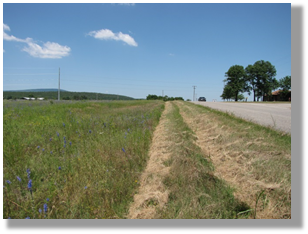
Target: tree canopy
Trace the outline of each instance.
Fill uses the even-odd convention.
[[[248,65],[245,69],[240,65],[232,65],[229,69],[225,74],[227,83],[224,87],[223,94],[220,96],[224,99],[233,99],[238,102],[239,98],[239,95],[244,92],[248,92],[249,96],[253,92],[253,100],[256,101],[256,97],[260,98],[258,97],[270,96],[273,91],[279,88],[279,87],[283,89],[283,92],[288,92],[291,88],[291,76],[284,77],[278,81],[275,77],[276,75],[276,68],[269,61],[259,60],[252,65]]]
[[[243,66],[239,65],[233,65],[235,66],[231,66],[227,72],[225,73],[228,89],[232,89],[231,90],[230,92],[234,95],[235,99],[235,101],[238,101],[238,96],[240,92],[244,92],[245,90],[245,85],[246,81],[245,78],[245,74],[246,74]]]

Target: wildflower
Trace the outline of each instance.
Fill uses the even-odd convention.
[[[43,207],[44,209],[44,213],[47,213],[48,207],[46,203],[45,203]]]
[[[65,127],[65,123],[63,123],[63,127]]]
[[[89,129],[89,133],[92,133],[91,129],[90,131]]]
[[[50,151],[50,155],[51,154],[54,152]]]
[[[59,133],[57,131],[57,135],[59,138]]]
[[[30,219],[30,217],[26,217],[25,219]]]
[[[42,151],[44,152],[45,150],[43,147]]]
[[[64,143],[64,148],[66,148],[66,145]]]
[[[21,179],[18,175],[17,177],[18,181],[22,182],[21,181]]]
[[[61,166],[59,166],[58,169],[61,170]]]
[[[7,180],[5,181],[9,184],[11,184],[11,181]]]
[[[30,173],[31,173],[29,168],[28,170],[27,168],[27,176],[29,180],[30,178]]]
[[[69,142],[70,146],[72,145],[72,142]]]
[[[65,142],[66,138],[66,137],[64,136],[63,138]]]
[[[51,141],[52,141],[52,138],[48,139]]]
[[[48,202],[51,200],[48,198],[45,200]]]
[[[41,146],[37,146],[37,149],[41,148],[39,147]]]
[[[124,148],[123,147],[122,150],[125,154],[126,152]]]
[[[87,186],[85,186],[84,189],[87,189]]]
[[[28,188],[31,189],[32,187],[32,182],[31,178],[28,182]]]
[[[42,211],[41,207],[40,209],[39,207],[39,213],[43,212]]]

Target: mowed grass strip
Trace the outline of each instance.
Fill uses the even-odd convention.
[[[203,152],[211,158],[215,168],[215,174],[226,181],[232,186],[236,188],[235,193],[236,196],[253,208],[250,218],[273,218],[286,219],[291,218],[291,136],[287,134],[247,121],[229,114],[198,105],[178,102],[183,116],[188,124],[195,132],[198,139],[197,141]]]
[[[211,161],[195,143],[196,138],[194,133],[184,121],[179,111],[179,107],[172,101],[172,109],[167,116],[169,120],[167,126],[169,134],[169,151],[172,152],[170,158],[165,161],[166,166],[170,167],[169,174],[164,177],[164,184],[169,193],[168,200],[163,209],[157,208],[158,210],[156,218],[171,219],[220,219],[243,218],[247,217],[250,211],[250,207],[246,204],[233,196],[233,189],[221,179],[217,178],[214,174],[214,168]]]
[[[72,102],[66,103],[8,102],[4,103],[3,118],[3,132],[4,136],[3,147],[3,194],[3,218],[22,219],[29,218],[34,219],[69,219],[122,218],[127,215],[128,208],[139,185],[139,177],[145,166],[148,158],[148,151],[154,129],[158,123],[164,107],[163,102],[155,101],[116,101],[112,102]]]

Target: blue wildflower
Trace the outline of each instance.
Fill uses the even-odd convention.
[[[72,142],[69,142],[70,146],[72,145]]]
[[[30,217],[26,217],[25,219],[30,219]]]
[[[61,166],[59,166],[58,169],[61,170]]]
[[[47,213],[48,207],[46,203],[45,203],[43,207],[44,207],[44,213]]]
[[[18,175],[17,177],[18,181],[22,182],[21,181],[21,179]]]
[[[31,178],[28,182],[28,188],[31,189],[32,187],[32,182]]]
[[[9,184],[11,184],[11,181],[7,180],[5,181]]]
[[[84,189],[87,189],[87,186],[85,186]]]
[[[64,148],[66,148],[66,145],[64,143]]]
[[[43,147],[42,151],[44,152],[45,150]]]
[[[123,147],[122,150],[125,154],[126,152],[124,148]]]
[[[37,149],[41,148],[39,147],[41,146],[37,146]]]
[[[39,207],[39,213],[43,212],[42,211],[41,207],[40,209]]]
[[[45,200],[48,202],[51,200],[48,198]]]
[[[30,178],[30,173],[31,173],[30,169],[27,169],[27,176],[29,180]]]
[[[50,155],[51,154],[54,152],[50,151]]]
[[[57,131],[57,135],[59,138],[59,133]]]
[[[89,133],[92,133],[91,129],[90,131],[89,129]]]
[[[64,136],[63,138],[65,142],[66,138],[66,137]]]
[[[48,139],[51,141],[52,141],[52,138]]]
[[[65,127],[65,123],[63,123],[63,127]]]

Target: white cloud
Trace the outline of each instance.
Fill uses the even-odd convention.
[[[111,30],[107,29],[103,29],[96,31],[92,31],[87,34],[97,39],[104,40],[111,40],[122,41],[128,44],[128,45],[137,47],[138,45],[135,41],[131,36],[127,34],[123,34],[122,32],[117,33],[113,33]]]
[[[30,54],[31,56],[41,58],[61,58],[65,56],[68,56],[71,50],[70,47],[58,45],[60,44],[53,42],[48,42],[44,43],[43,47],[37,44],[32,42],[28,42],[28,46],[23,48],[23,52],[24,51]]]
[[[43,47],[35,43],[34,43],[32,38],[21,39],[16,37],[12,35],[8,35],[5,31],[10,31],[9,25],[3,24],[3,39],[9,41],[13,41],[22,42],[27,44],[28,45],[21,50],[24,51],[30,54],[31,56],[39,58],[61,58],[65,56],[68,56],[71,50],[71,48],[67,46],[63,46],[57,43],[53,42],[47,42],[43,44]]]
[[[134,3],[117,3],[120,5],[133,6],[136,4]]]

